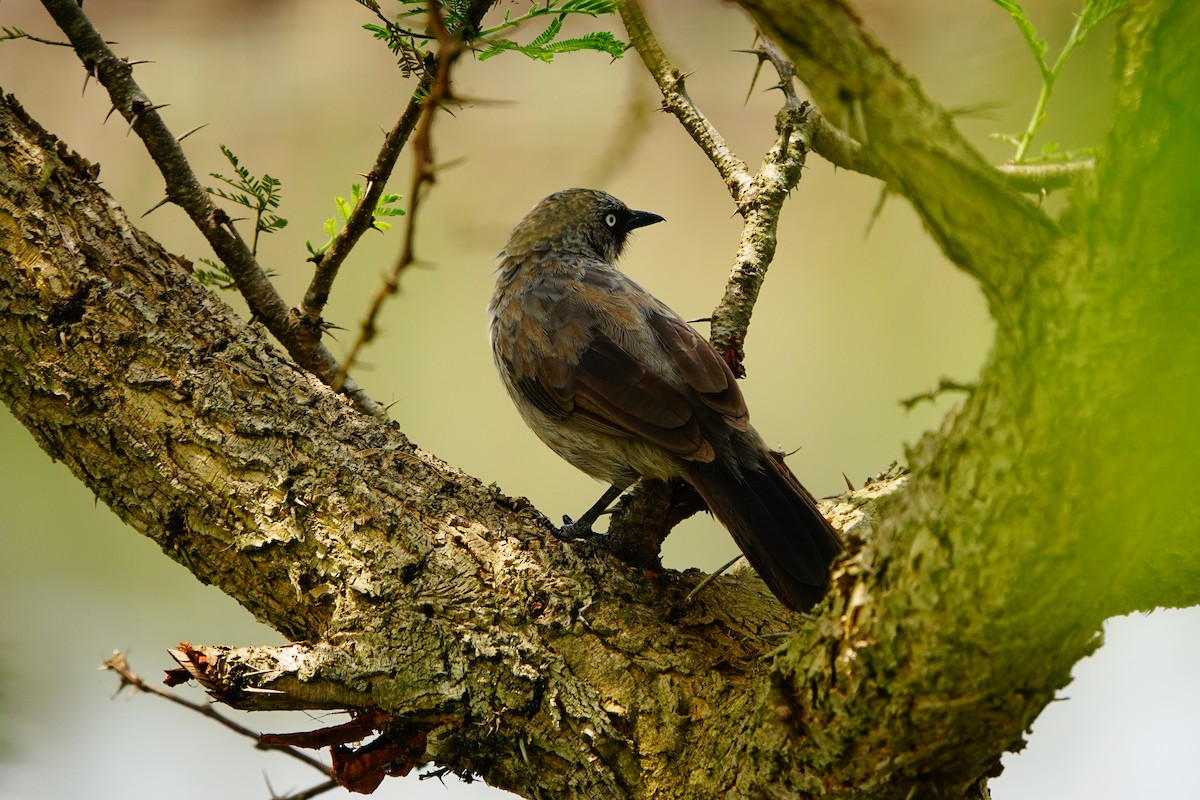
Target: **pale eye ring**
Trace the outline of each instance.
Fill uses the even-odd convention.
[[[610,212],[606,215],[605,219],[605,223],[611,228],[615,227],[617,223],[617,218],[616,214]]]

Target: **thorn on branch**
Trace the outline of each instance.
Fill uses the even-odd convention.
[[[765,61],[771,63],[779,78],[779,82],[767,90],[777,89],[784,93],[786,102],[790,105],[800,105],[801,101],[794,87],[795,67],[771,39],[756,31],[754,47],[734,51],[755,55],[758,59],[750,88],[746,96],[748,100]]]
[[[707,576],[695,587],[687,594],[684,600],[685,603],[691,603],[698,594],[705,589],[743,557],[744,556],[740,554],[729,561]]]
[[[194,127],[190,129],[178,137],[177,138],[177,142],[181,142],[188,137],[194,133],[208,126],[210,124],[206,122],[200,125]]]
[[[153,212],[164,205],[172,201],[171,196],[166,196],[149,209],[141,215],[141,218],[145,218]]]
[[[749,100],[753,93],[754,88],[761,73],[763,64],[767,57],[764,51],[759,48],[753,48],[749,49],[736,49],[732,52],[751,54],[757,56],[757,61],[746,96],[743,102],[744,105],[748,104]],[[756,42],[758,36],[756,32]]]
[[[142,114],[155,111],[169,106],[171,104],[148,104],[144,101],[140,100],[134,100],[131,104],[130,108],[131,114],[128,127],[126,133],[127,137],[139,120]]]
[[[906,410],[910,410],[920,403],[926,401],[933,402],[942,394],[948,392],[961,392],[969,394],[975,391],[976,385],[972,383],[964,383],[943,377],[935,388],[901,400],[900,403]]]

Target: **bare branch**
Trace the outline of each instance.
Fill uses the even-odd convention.
[[[723,297],[711,316],[711,340],[737,375],[744,376],[744,343],[755,303],[775,251],[778,221],[783,202],[798,182],[812,133],[808,122],[809,106],[800,102],[791,85],[792,67],[773,44],[765,41],[753,52],[773,65],[779,76],[779,88],[784,91],[785,103],[776,118],[777,140],[765,155],[757,173],[751,173],[748,166],[732,152],[717,129],[692,102],[684,87],[684,75],[671,65],[653,33],[637,0],[627,0],[619,9],[631,41],[662,92],[664,109],[672,112],[721,174],[744,222],[735,261]]]
[[[976,389],[976,385],[972,383],[967,383],[943,377],[934,388],[900,400],[900,405],[907,410],[911,410],[922,402],[935,402],[940,395],[949,392],[971,393]]]
[[[1024,192],[1043,193],[1056,189],[1069,188],[1084,178],[1095,173],[1096,165],[1096,158],[1086,158],[1074,161],[1013,164],[1004,164],[997,167],[1012,187]]]
[[[115,650],[112,655],[102,663],[101,668],[116,673],[120,678],[119,692],[127,687],[159,697],[203,716],[216,722],[241,736],[254,740],[256,748],[273,750],[283,753],[309,766],[328,777],[330,770],[329,766],[293,747],[267,744],[261,744],[261,734],[243,726],[219,713],[214,705],[195,703],[169,691],[159,684],[149,682],[133,671],[128,663],[126,654]]]
[[[808,114],[813,133],[810,144],[813,151],[835,166],[894,183],[895,179],[887,168],[866,148],[828,121],[814,109]],[[1088,175],[1094,174],[1096,166],[1095,157],[1070,161],[1016,164],[1006,163],[995,167],[1011,188],[1022,192],[1039,194],[1057,189],[1069,188]]]
[[[408,208],[402,252],[373,298],[360,325],[359,332],[341,366],[334,384],[336,389],[356,361],[361,350],[372,341],[377,333],[377,320],[385,302],[398,291],[400,275],[415,262],[415,235],[419,209],[425,189],[436,182],[436,171],[433,153],[432,126],[437,113],[443,105],[455,99],[451,87],[451,69],[466,48],[461,35],[452,35],[445,24],[439,4],[434,0],[429,1],[429,18],[438,42],[438,48],[432,82],[420,103],[420,111],[414,143],[414,166],[408,197]]]

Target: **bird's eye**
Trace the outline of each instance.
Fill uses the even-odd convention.
[[[605,223],[611,228],[615,227],[617,223],[617,216],[613,213],[608,213],[605,218]]]

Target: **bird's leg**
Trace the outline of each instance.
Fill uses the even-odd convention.
[[[625,490],[621,487],[610,486],[598,501],[585,512],[578,520],[573,520],[568,514],[563,516],[563,526],[555,531],[555,535],[560,539],[566,541],[599,535],[592,531],[591,526],[608,508],[611,503]]]

